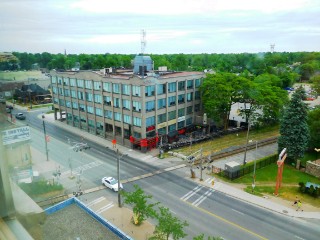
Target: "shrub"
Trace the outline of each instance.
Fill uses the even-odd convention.
[[[29,183],[20,183],[19,185],[24,192],[29,195],[32,196],[43,194],[50,192],[62,190],[63,188],[64,187],[60,184],[50,184],[45,180],[40,180],[40,181]]]

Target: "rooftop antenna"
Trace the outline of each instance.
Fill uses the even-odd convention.
[[[143,55],[145,50],[146,44],[146,33],[144,29],[142,30],[141,31],[141,54]]]
[[[272,44],[270,44],[270,50],[272,54],[274,52],[275,44],[274,43]]]

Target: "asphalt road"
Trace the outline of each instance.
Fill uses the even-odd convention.
[[[186,229],[189,239],[202,233],[208,236],[221,236],[225,239],[302,239],[314,240],[319,239],[320,233],[319,224],[315,222],[287,217],[243,202],[203,186],[200,186],[189,180],[186,174],[187,169],[174,170],[126,184],[125,189],[130,192],[133,188],[133,184],[138,184],[148,194],[153,195],[153,200],[170,209],[179,219],[188,221],[189,225]],[[92,148],[84,152],[75,152],[71,150],[67,140],[68,138],[76,142],[81,141],[81,137],[67,131],[59,129],[57,126],[46,123],[46,131],[52,138],[48,144],[50,160],[56,162],[63,172],[67,172],[70,168],[70,158],[72,163],[72,167],[75,172],[82,172],[83,186],[85,188],[101,185],[100,179],[104,176],[116,176],[116,163],[117,155],[112,149],[108,149],[95,143],[87,142]],[[156,171],[157,167],[133,159],[128,156],[121,156],[121,179],[125,179],[151,172]],[[40,112],[29,112],[26,121],[32,128],[32,146],[45,153],[42,121],[36,117]],[[110,191],[104,190],[109,197],[116,199],[117,194]],[[75,187],[74,181],[66,182],[71,192]],[[67,179],[64,173],[61,177]],[[53,173],[48,172],[48,176]]]

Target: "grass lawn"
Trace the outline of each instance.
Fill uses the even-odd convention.
[[[279,190],[279,197],[289,201],[294,201],[296,196],[304,202],[316,207],[320,207],[320,202],[319,198],[315,198],[307,194],[302,194],[299,190],[298,182],[310,182],[320,184],[320,179],[300,171],[289,165],[285,165],[284,168],[281,188]],[[273,195],[275,188],[276,179],[278,166],[276,164],[272,164],[256,171],[256,186],[253,194],[252,191],[252,174],[249,174],[237,179],[233,180],[232,183],[244,184],[248,186],[244,190],[249,193],[260,196],[266,195]]]
[[[173,151],[179,152],[185,155],[189,155],[199,150],[202,146],[203,150],[203,156],[208,156],[212,153],[220,151],[229,147],[240,146],[246,144],[246,137],[247,131],[242,131],[242,132],[226,135],[215,139],[210,141],[203,142],[199,144],[195,144],[190,146],[187,146]],[[274,126],[261,129],[251,130],[249,135],[249,139],[260,141],[261,140],[277,136],[279,135],[279,126]]]
[[[10,80],[14,80],[19,81],[28,80],[28,78],[34,78],[39,79],[44,78],[44,75],[40,72],[42,71],[12,71],[8,72],[0,71],[0,81],[1,79]]]

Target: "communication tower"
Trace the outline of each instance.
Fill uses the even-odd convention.
[[[145,50],[146,44],[146,33],[144,29],[142,30],[141,31],[141,54],[143,55]]]
[[[270,50],[272,54],[274,52],[275,44],[274,43],[272,44],[270,44]]]

